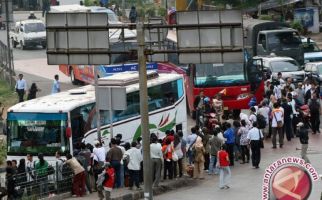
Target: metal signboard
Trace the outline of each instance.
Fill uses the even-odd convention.
[[[49,13],[46,15],[47,35],[47,52],[48,64],[110,64],[110,55],[108,54],[109,48],[109,31],[107,27],[108,25],[108,17],[107,13]]]
[[[100,110],[124,110],[127,108],[126,88],[124,87],[109,87],[99,86],[98,89],[98,95],[99,103],[98,105]]]
[[[235,62],[243,62],[243,38],[242,15],[240,10],[220,10],[215,11],[209,10],[211,11],[200,11],[188,12],[190,11],[177,12],[177,25],[178,23],[177,33],[179,56],[179,62],[185,64],[212,63]]]

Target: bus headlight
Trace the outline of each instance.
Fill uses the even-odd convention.
[[[240,100],[248,98],[250,95],[249,93],[241,93],[243,94],[238,95],[237,100]]]

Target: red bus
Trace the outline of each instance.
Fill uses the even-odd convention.
[[[194,112],[194,100],[199,94],[202,89],[204,91],[204,95],[212,99],[216,94],[221,93],[224,106],[224,110],[234,111],[235,109],[238,113],[242,109],[249,109],[248,105],[252,97],[255,96],[258,104],[263,99],[264,89],[264,78],[262,75],[262,65],[260,60],[253,60],[249,58],[247,53],[245,53],[245,63],[225,63],[203,64],[189,64],[186,68],[186,91],[189,110]],[[167,41],[175,49],[177,43],[175,31],[169,31]],[[168,60],[176,65],[179,65],[177,60],[171,60],[171,55]]]

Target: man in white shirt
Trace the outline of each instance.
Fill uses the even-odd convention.
[[[33,183],[35,176],[34,170],[35,166],[34,164],[35,164],[33,160],[33,156],[31,154],[27,154],[26,170],[27,174],[27,180],[29,184],[27,184],[27,194],[30,195],[31,195],[32,191],[32,185],[35,183]]]
[[[23,102],[24,100],[24,94],[26,93],[27,89],[27,84],[25,80],[23,78],[23,74],[19,74],[18,76],[19,78],[16,83],[15,88],[19,98],[19,102]]]
[[[93,148],[94,160],[96,160],[98,162],[105,162],[106,154],[105,148],[101,146],[100,142],[99,141],[95,141],[95,147]]]
[[[162,151],[162,147],[160,143],[158,143],[158,140],[156,136],[152,137],[151,138],[152,143],[150,145],[150,153],[152,161],[152,169],[154,173],[154,178],[153,187],[158,187],[159,181],[160,183],[160,178],[161,172],[163,155]]]
[[[195,142],[197,138],[197,131],[195,127],[192,127],[191,129],[191,133],[187,138],[188,147],[187,151],[187,155],[189,159],[189,164],[192,164],[193,162],[192,151],[191,153],[192,146]]]
[[[60,86],[59,80],[59,76],[56,74],[54,77],[55,80],[54,81],[52,88],[52,94],[57,93],[59,93],[61,91]]]
[[[140,164],[143,159],[141,152],[138,148],[136,148],[137,143],[136,142],[132,142],[131,147],[132,145],[131,149],[127,150],[125,153],[126,156],[129,156],[129,161],[128,166],[130,178],[129,184],[129,188],[132,189],[133,187],[133,181],[139,191],[141,189],[139,184],[140,180],[139,178],[140,172]]]
[[[256,108],[255,107],[251,107],[250,110],[250,114],[249,119],[251,127],[252,127],[252,124],[257,121],[256,112]]]
[[[276,136],[278,133],[279,137],[279,142],[280,148],[283,148],[284,135],[283,130],[283,124],[284,112],[280,107],[279,103],[274,103],[273,108],[274,106],[274,108],[271,114],[272,120],[272,139],[273,149],[276,149]],[[281,124],[282,126],[279,125]]]
[[[253,167],[257,169],[258,167],[259,169],[259,165],[261,158],[261,154],[260,150],[261,146],[260,145],[260,141],[263,137],[263,135],[261,131],[257,128],[257,122],[253,122],[253,128],[249,130],[247,137],[247,138],[250,142],[250,143],[252,154],[251,156],[252,162]]]

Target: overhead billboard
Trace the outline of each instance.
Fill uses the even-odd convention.
[[[243,37],[242,14],[240,10],[229,10],[215,11],[211,10],[209,11],[193,11],[195,12],[187,11],[177,12],[177,33],[179,56],[179,62],[184,64],[213,63],[236,62],[243,62]]]

